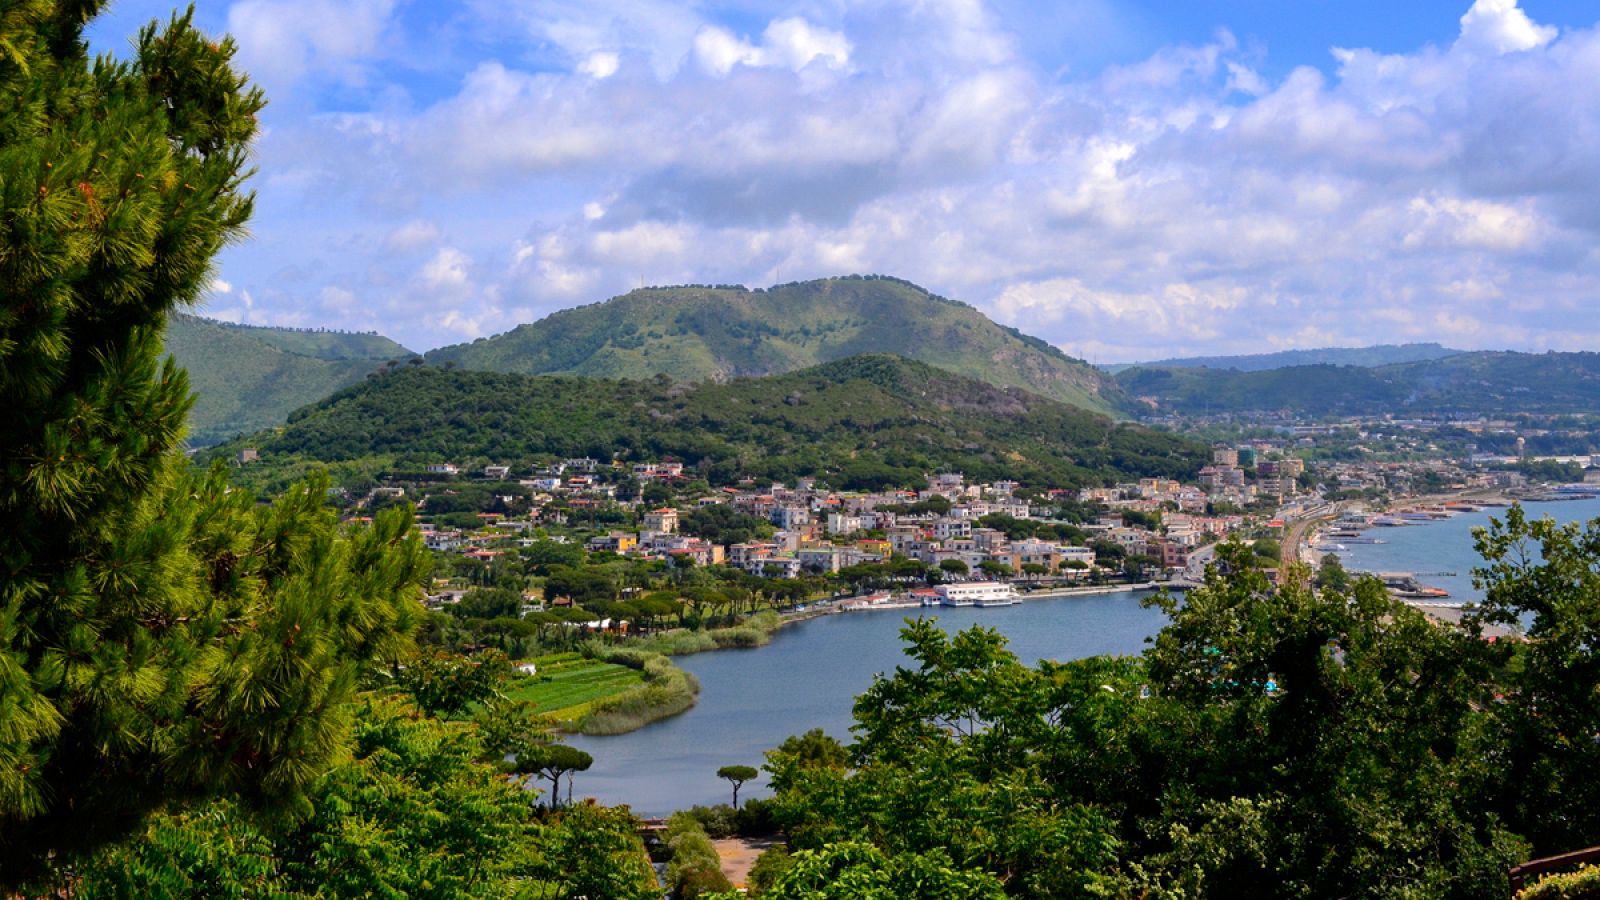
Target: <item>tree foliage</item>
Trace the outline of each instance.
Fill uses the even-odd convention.
[[[343,533],[323,505],[326,482],[304,484],[268,508],[229,488],[220,473],[192,477],[178,445],[190,400],[183,372],[160,361],[163,325],[171,311],[196,300],[217,249],[240,234],[252,202],[241,186],[261,95],[229,68],[234,45],[198,34],[186,14],[140,32],[129,62],[89,59],[80,34],[102,3],[25,0],[0,10],[0,160],[0,392],[9,413],[0,446],[0,711],[0,880],[24,877],[48,854],[90,848],[135,827],[147,811],[187,795],[228,794],[251,806],[300,805],[309,786],[342,756],[348,701],[366,664],[396,659],[417,614],[423,560],[403,510],[380,516],[369,530]]]
[[[1594,780],[1600,722],[1594,686],[1600,682],[1600,522],[1584,528],[1528,521],[1516,509],[1479,538],[1486,565],[1476,574],[1489,599],[1459,627],[1442,625],[1390,597],[1378,580],[1325,578],[1317,589],[1304,569],[1274,586],[1249,548],[1226,544],[1212,578],[1182,600],[1158,598],[1170,621],[1143,656],[1022,665],[996,633],[979,627],[949,637],[924,620],[903,630],[910,662],[878,680],[857,702],[848,764],[807,765],[799,737],[768,755],[776,817],[787,833],[797,872],[821,859],[869,858],[871,875],[936,854],[956,873],[984,873],[1015,897],[1112,896],[1501,897],[1512,862],[1600,843]],[[775,881],[770,896],[832,896],[792,872]],[[1527,642],[1482,640],[1483,627],[1529,622]],[[840,878],[849,867],[834,862],[826,870]]]
[[[1017,389],[1000,389],[897,356],[856,356],[792,374],[686,386],[656,381],[618,381],[557,376],[535,377],[406,367],[372,378],[295,413],[284,430],[247,439],[263,453],[262,470],[304,459],[331,462],[389,455],[424,460],[474,455],[519,465],[591,453],[635,460],[688,460],[712,484],[732,484],[745,477],[782,479],[819,475],[841,489],[920,486],[927,471],[952,468],[977,479],[1010,478],[1040,486],[1058,487],[1113,481],[1135,475],[1187,476],[1203,465],[1204,447],[1198,442],[1112,420]],[[646,498],[663,503],[666,495],[652,492]]]
[[[539,810],[533,794],[504,779],[493,767],[474,762],[483,751],[471,727],[419,717],[393,701],[371,698],[362,707],[351,758],[316,785],[312,795],[315,815],[290,822],[268,823],[246,816],[232,801],[217,801],[189,812],[158,814],[139,835],[104,850],[58,879],[82,897],[175,896],[238,897],[418,896],[559,898],[585,896],[641,900],[658,896],[631,815],[584,804],[552,815]]]
[[[745,765],[732,765],[722,767],[717,770],[717,777],[731,782],[733,789],[732,805],[735,810],[739,808],[738,793],[743,784],[758,777],[760,772],[755,768]]]

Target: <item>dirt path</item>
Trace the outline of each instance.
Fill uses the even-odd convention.
[[[712,841],[719,856],[722,872],[736,888],[745,886],[751,869],[760,853],[778,843],[774,838],[730,838]]]

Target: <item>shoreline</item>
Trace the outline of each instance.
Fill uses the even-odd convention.
[[[843,604],[856,597],[825,601],[811,605],[804,611],[786,614],[778,613],[770,628],[755,626],[767,638],[758,643],[703,646],[671,654],[660,647],[617,645],[612,650],[655,655],[668,662],[674,672],[692,679],[693,675],[671,663],[674,657],[729,650],[758,650],[770,643],[771,637],[787,626],[826,616],[844,614]],[[631,733],[655,722],[686,713],[698,705],[698,686],[695,682],[695,689],[688,693],[687,700],[678,692],[667,702],[646,709],[636,708],[632,711],[639,717],[628,723],[632,726],[615,731],[585,731],[580,721],[575,728],[563,729],[566,733],[597,737],[606,737]],[[1019,593],[1019,599],[1025,602],[1124,593],[1156,592],[1166,585],[1156,582],[1142,582],[1137,584],[1078,586]],[[629,695],[641,699],[650,685],[646,684],[599,701],[616,701]],[[850,611],[902,611],[939,608],[917,606],[905,607],[890,606],[858,608]],[[745,624],[731,627],[740,629],[753,627],[748,619]],[[681,632],[685,634],[709,634],[709,632]]]
[[[1121,593],[1155,592],[1172,585],[1167,582],[1150,581],[1130,584],[1073,586],[1032,591],[1017,591],[1018,602],[1067,598],[1075,596],[1096,596]],[[824,611],[809,611],[781,620],[779,627],[796,622],[804,621],[826,615],[860,612],[902,611],[922,609],[940,609],[940,604],[928,605],[898,601],[846,608],[842,605],[863,597],[857,596],[827,602],[831,607]]]

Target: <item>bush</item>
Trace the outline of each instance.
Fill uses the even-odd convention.
[[[770,639],[770,634],[757,628],[746,626],[741,626],[714,630],[710,634],[718,648],[731,648],[746,649],[764,646]]]
[[[771,799],[751,799],[744,802],[740,809],[736,810],[728,804],[719,804],[708,806],[694,806],[680,813],[696,820],[710,837],[718,839],[736,836],[745,837],[760,837],[777,833],[779,829],[774,817],[774,805]]]
[[[732,885],[721,872],[720,860],[710,839],[698,818],[690,812],[678,812],[669,818],[665,835],[666,843],[671,853],[666,872],[667,884],[674,897],[690,900],[705,894],[732,890]]]
[[[1588,865],[1572,872],[1547,875],[1517,895],[1518,900],[1600,900],[1600,866]]]
[[[742,832],[739,827],[738,815],[731,806],[723,803],[711,806],[694,806],[684,812],[699,823],[709,837],[718,839],[731,837]]]
[[[776,806],[773,799],[746,799],[735,815],[737,834],[746,837],[756,837],[774,834],[780,830],[776,818]]]
[[[774,846],[765,851],[759,856],[749,872],[747,888],[755,896],[763,895],[786,872],[792,867],[793,862],[787,849],[782,846]]]

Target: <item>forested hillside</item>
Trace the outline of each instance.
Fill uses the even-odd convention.
[[[680,458],[716,484],[747,476],[785,478],[818,473],[851,488],[918,484],[927,471],[951,467],[978,478],[1013,478],[1037,485],[1073,485],[1144,475],[1192,475],[1203,462],[1203,448],[1194,442],[1096,415],[1019,389],[999,388],[900,357],[868,354],[785,375],[688,385],[661,378],[639,381],[500,374],[408,366],[376,376],[292,415],[282,432],[251,437],[267,465],[299,459],[339,461],[382,455],[415,463],[483,458],[509,463],[582,455],[605,459]]]
[[[1439,413],[1484,414],[1589,412],[1600,406],[1600,353],[1562,353],[1470,352],[1446,358],[1370,368],[1325,365],[1292,367],[1255,372],[1212,369],[1137,367],[1118,374],[1117,381],[1148,410],[1196,415],[1224,413],[1290,411],[1303,415],[1370,415]]]
[[[740,286],[690,286],[640,289],[601,303],[565,310],[493,337],[429,352],[426,359],[433,364],[453,363],[466,369],[531,374],[570,374],[617,378],[645,378],[661,373],[683,382],[783,373],[863,353],[895,353],[999,386],[1025,389],[1074,405],[1106,412],[1120,405],[1120,391],[1106,375],[1041,341],[995,323],[970,306],[934,295],[911,283],[888,277],[850,276],[751,289]]]
[[[355,382],[388,360],[407,358],[414,353],[380,335],[242,326],[176,313],[169,320],[165,341],[166,350],[189,374],[190,386],[197,396],[190,418],[190,442],[205,445],[245,432],[280,424],[290,411]]]
[[[1297,366],[1326,365],[1372,367],[1450,357],[1464,352],[1433,343],[1412,343],[1396,345],[1389,344],[1355,348],[1323,348],[1290,350],[1256,354],[1175,358],[1118,366],[1118,371],[1135,367],[1231,369],[1241,371],[1260,371]]]

